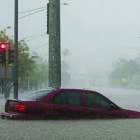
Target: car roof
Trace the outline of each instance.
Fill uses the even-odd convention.
[[[35,94],[44,92],[48,92],[49,89],[50,91],[50,93],[57,91],[78,91],[85,92],[83,91],[89,92],[87,91],[96,93],[100,94],[99,92],[93,90],[82,88],[84,89],[80,88],[45,88],[47,89],[43,89],[32,91],[31,94]],[[103,94],[101,94],[101,95],[102,95]]]
[[[34,93],[43,92],[50,90],[50,91],[53,90],[51,91],[55,90],[53,91],[58,90],[65,90],[69,91],[69,90],[82,91],[87,91],[98,92],[96,91],[84,88],[56,88],[48,87],[50,88],[43,89],[35,90],[30,93]]]
[[[79,91],[84,92],[84,91],[88,92],[92,92],[93,94],[97,94],[102,96],[108,99],[106,96],[99,92],[92,89],[90,89],[82,88],[84,89],[80,88],[60,88],[56,90],[58,90],[62,91],[60,90],[67,91]],[[85,92],[85,94],[86,94],[86,93]]]
[[[97,91],[89,89],[83,88],[58,88],[58,90],[63,90],[68,91],[72,90],[79,91],[89,91],[99,93]],[[56,88],[56,90],[57,90],[57,89]]]

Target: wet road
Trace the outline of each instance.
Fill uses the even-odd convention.
[[[140,138],[140,119],[129,119],[103,120],[52,120],[22,121],[4,120],[0,119],[0,140],[139,140]],[[139,91],[130,90],[112,89],[100,88],[96,88],[97,91],[99,91],[114,101],[121,106],[126,107],[130,109],[140,110],[140,101],[139,103],[140,98]],[[3,110],[2,105],[1,106],[1,110]],[[1,100],[1,104],[3,104],[2,102]]]

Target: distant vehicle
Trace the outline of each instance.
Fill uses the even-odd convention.
[[[1,118],[14,119],[42,119],[55,118],[70,119],[81,118],[98,119],[111,118],[109,119],[118,118],[140,118],[140,112],[129,110],[124,109],[120,107],[98,92],[84,89],[65,89],[62,88],[58,89],[53,89],[37,91],[37,92],[33,94],[28,94],[31,96],[27,98],[20,100],[12,100],[8,99],[5,104],[5,112],[0,113]]]

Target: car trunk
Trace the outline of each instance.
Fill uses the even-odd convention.
[[[13,100],[7,100],[5,104],[5,112],[16,112],[16,105],[22,103],[21,101]]]

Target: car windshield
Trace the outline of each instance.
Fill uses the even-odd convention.
[[[31,100],[29,99],[34,100],[38,100],[42,97],[47,95],[49,95],[47,94],[55,90],[53,89],[49,89],[45,90],[37,91],[24,95],[25,96],[20,96],[20,99],[23,100]]]

